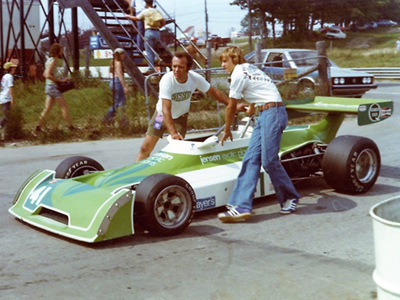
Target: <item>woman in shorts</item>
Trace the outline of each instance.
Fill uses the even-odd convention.
[[[57,60],[63,58],[63,50],[61,45],[57,43],[51,45],[49,54],[50,56],[47,60],[45,64],[45,70],[43,74],[46,80],[45,83],[45,93],[46,95],[45,106],[41,114],[37,125],[35,131],[40,132],[45,121],[55,101],[60,105],[62,113],[63,118],[67,123],[70,130],[74,129],[69,116],[68,107],[63,95],[59,90],[57,86],[57,82],[64,82],[70,80],[67,78],[57,78],[55,75],[57,64]]]

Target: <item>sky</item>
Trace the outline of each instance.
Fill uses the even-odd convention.
[[[174,17],[180,29],[183,31],[190,26],[195,26],[195,35],[199,31],[205,31],[206,27],[205,22],[205,4],[207,4],[208,20],[208,29],[211,34],[217,34],[222,37],[228,37],[232,31],[239,31],[242,29],[240,23],[248,11],[241,10],[239,6],[231,6],[230,3],[234,0],[157,0],[160,6],[169,14]],[[78,26],[83,29],[87,29],[91,27],[90,21],[84,17],[79,17]],[[67,24],[71,18],[66,16],[68,15],[67,9],[64,19]],[[47,0],[42,0],[42,3],[47,6]]]
[[[174,14],[177,24],[183,31],[189,26],[195,26],[195,31],[204,30],[205,32],[205,2],[207,6],[208,18],[208,29],[211,34],[217,34],[222,37],[230,36],[231,31],[240,31],[242,28],[240,23],[248,11],[241,10],[239,6],[231,6],[230,3],[233,0],[157,0],[161,7],[165,9],[168,13]]]

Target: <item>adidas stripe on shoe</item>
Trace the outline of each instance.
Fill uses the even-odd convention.
[[[218,215],[219,220],[224,223],[235,222],[243,221],[251,217],[251,210],[235,206],[227,205],[228,212],[220,213]]]
[[[291,200],[287,200],[284,204],[280,211],[281,214],[289,214],[293,213],[296,209],[297,205],[299,202],[299,200],[297,199],[293,199]]]

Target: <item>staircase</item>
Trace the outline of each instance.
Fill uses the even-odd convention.
[[[125,69],[135,84],[142,93],[147,94],[147,92],[156,96],[159,94],[153,85],[149,84],[145,85],[146,81],[145,76],[138,67],[150,66],[143,51],[138,48],[136,43],[137,29],[135,23],[124,16],[129,11],[129,6],[127,2],[123,0],[56,0],[63,9],[80,7],[98,31],[101,36],[107,44],[109,49],[114,50],[117,48],[124,48],[128,54],[124,58]],[[207,65],[207,59],[201,52],[197,46],[190,41],[190,37],[187,37],[184,32],[160,5],[155,0],[154,2],[163,14],[167,24],[173,23],[175,34],[175,51],[180,45],[184,50],[188,51],[176,38],[177,30],[185,36],[185,40],[191,44],[197,51],[201,60]],[[158,43],[161,48],[151,49],[155,53],[156,61],[154,67],[159,67],[161,71],[165,71],[167,66],[171,65],[173,55],[167,47],[162,43]],[[199,61],[194,60],[194,65],[202,69]]]
[[[61,8],[63,9],[80,7],[98,31],[111,50],[118,48],[124,48],[129,55],[125,55],[124,61],[125,69],[135,84],[141,92],[145,93],[145,76],[138,67],[149,65],[142,51],[137,47],[136,42],[137,29],[134,22],[128,19],[124,16],[128,11],[128,6],[127,2],[120,0],[57,0]],[[165,45],[159,44],[164,48],[160,49],[151,49],[155,52],[156,62],[155,67],[159,67],[163,70],[171,64],[173,55]],[[153,86],[148,85],[147,90],[154,95],[158,95]],[[170,23],[175,20],[165,20]]]

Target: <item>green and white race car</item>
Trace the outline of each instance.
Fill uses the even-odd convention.
[[[54,170],[40,170],[31,175],[23,184],[16,195],[9,212],[19,219],[35,227],[76,240],[92,243],[135,234],[134,224],[138,222],[151,233],[157,235],[172,235],[181,233],[189,226],[196,211],[201,211],[225,205],[231,193],[252,133],[253,116],[244,124],[239,125],[232,131],[234,139],[221,145],[219,141],[221,130],[211,135],[179,141],[170,139],[168,145],[159,152],[139,162],[116,169],[106,170],[96,161],[87,157],[78,156],[67,158]],[[372,140],[358,136],[335,136],[347,114],[356,115],[359,125],[366,125],[386,120],[393,112],[393,102],[384,100],[325,97],[317,97],[312,101],[285,105],[289,112],[321,112],[327,115],[317,124],[298,126],[288,126],[283,133],[280,152],[281,161],[292,179],[299,180],[324,176],[327,183],[339,192],[352,193],[362,193],[368,191],[376,182],[380,169],[380,154],[377,146]],[[260,197],[274,193],[268,174],[262,168],[254,197]]]

